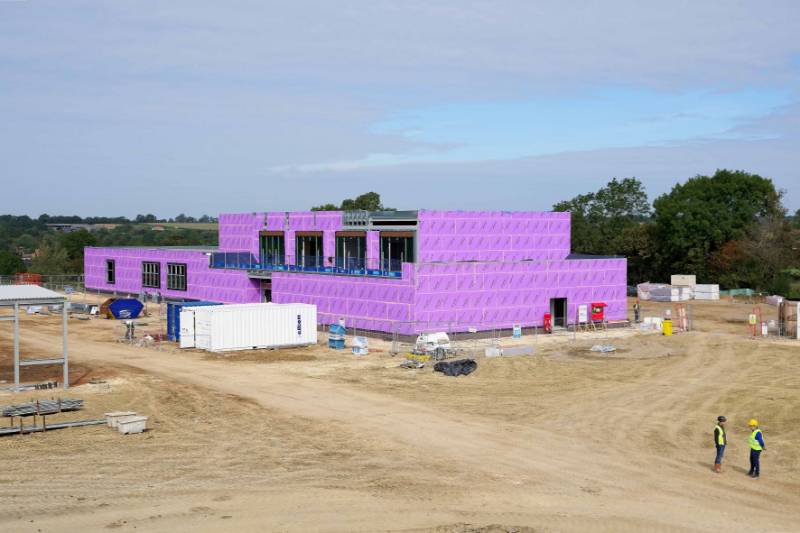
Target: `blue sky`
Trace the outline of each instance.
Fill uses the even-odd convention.
[[[793,210],[800,206],[800,38],[800,4],[789,1],[670,2],[669,6],[642,2],[410,1],[330,2],[303,0],[289,2],[177,0],[165,1],[40,0],[0,2],[0,178],[5,192],[0,211],[18,213],[134,214],[147,211],[163,216],[237,211],[302,209],[369,190],[381,192],[387,205],[410,208],[548,209],[554,202],[595,189],[612,177],[638,176],[654,198],[679,181],[720,168],[742,169],[768,176],[787,192],[785,203]]]

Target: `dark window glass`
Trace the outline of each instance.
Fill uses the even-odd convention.
[[[285,257],[284,236],[280,235],[262,235],[260,238],[260,260],[261,264],[272,265],[283,265],[285,262]]]
[[[156,262],[142,262],[142,286],[148,288],[160,288],[160,263]]]
[[[398,271],[402,270],[402,263],[414,262],[414,237],[398,236],[394,236],[383,234],[381,236],[381,270]]]
[[[106,260],[106,284],[115,284],[115,260]]]
[[[296,263],[298,266],[311,267],[320,267],[324,265],[323,255],[322,236],[296,236]]]
[[[338,236],[336,239],[336,266],[340,268],[353,269],[364,269],[366,253],[366,237],[362,236]]]
[[[167,289],[170,290],[187,291],[187,265],[180,263],[167,263]]]

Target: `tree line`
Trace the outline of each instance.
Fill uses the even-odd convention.
[[[111,217],[81,217],[77,215],[56,215],[42,214],[35,220],[44,224],[120,224],[143,223],[209,223],[218,222],[218,218],[205,214],[199,217],[188,216],[182,213],[174,217],[168,218],[159,218],[152,214],[138,214],[133,218],[128,218],[123,216]]]
[[[718,283],[724,288],[746,287],[787,296],[800,296],[800,209],[791,217],[782,203],[783,191],[777,190],[770,179],[742,171],[719,170],[711,176],[698,175],[674,186],[670,191],[655,198],[651,204],[643,184],[636,178],[613,179],[597,190],[554,204],[553,211],[570,211],[572,223],[572,249],[574,253],[626,256],[628,261],[629,284],[651,281],[668,282],[670,274],[695,274],[700,283]],[[161,232],[135,223],[160,222],[152,215],[139,215],[133,220],[122,217],[61,217],[42,215],[36,219],[25,216],[2,215],[0,219],[0,276],[26,271],[53,274],[83,272],[83,246],[160,246],[217,245],[217,231],[167,227]],[[378,192],[368,192],[337,204],[316,205],[312,210],[395,210],[384,205]],[[58,233],[48,228],[47,223],[119,224],[112,229]],[[216,221],[206,216],[197,219],[180,215],[170,220],[175,222]],[[36,252],[29,265],[23,262],[21,255]]]
[[[185,246],[200,245],[217,246],[218,231],[187,228],[166,227],[163,231],[153,231],[152,227],[133,223],[119,224],[111,229],[101,228],[90,231],[86,229],[65,233],[50,229],[43,220],[22,216],[1,215],[0,220],[0,275],[11,275],[21,272],[30,272],[53,275],[60,274],[83,274],[83,249],[87,246]],[[90,223],[86,222],[58,222],[63,223]]]
[[[699,175],[677,184],[669,192],[659,196],[650,204],[644,186],[637,178],[613,179],[595,192],[581,195],[554,205],[554,211],[569,211],[572,215],[572,244],[574,253],[626,256],[628,260],[628,279],[631,284],[647,281],[668,282],[670,274],[696,274],[699,283],[717,283],[726,288],[744,287],[788,296],[800,292],[800,210],[790,217],[782,203],[783,192],[776,189],[771,179],[741,171],[719,170],[711,176]]]

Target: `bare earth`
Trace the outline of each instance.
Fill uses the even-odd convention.
[[[478,371],[467,377],[447,378],[426,369],[402,370],[384,343],[371,344],[384,351],[360,358],[320,346],[304,349],[250,352],[226,357],[173,349],[158,350],[114,343],[117,324],[103,319],[69,322],[73,387],[70,391],[0,392],[0,405],[61,395],[86,399],[85,411],[58,416],[60,420],[101,417],[106,411],[131,409],[150,416],[149,432],[124,437],[102,426],[0,438],[0,532],[124,530],[165,531],[416,531],[458,532],[549,531],[800,531],[800,341],[750,340],[745,321],[752,306],[727,302],[695,303],[695,331],[668,337],[632,330],[572,335],[528,337],[524,342],[536,344],[536,355],[478,360]],[[22,325],[26,358],[58,354],[60,317],[25,316]],[[747,419],[760,418],[767,443],[760,480],[748,479]],[[711,434],[717,414],[728,416],[730,443],[722,476],[712,472],[713,450]],[[0,379],[10,380],[11,327],[0,323]],[[600,356],[587,350],[597,342],[613,342],[619,351]],[[59,377],[58,367],[22,375],[30,381]],[[661,306],[650,304],[644,314],[661,316]]]

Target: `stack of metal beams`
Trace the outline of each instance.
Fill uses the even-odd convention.
[[[83,400],[66,398],[64,399],[42,400],[19,404],[12,405],[2,408],[2,416],[9,417],[18,417],[53,414],[66,411],[75,411],[83,408]]]

